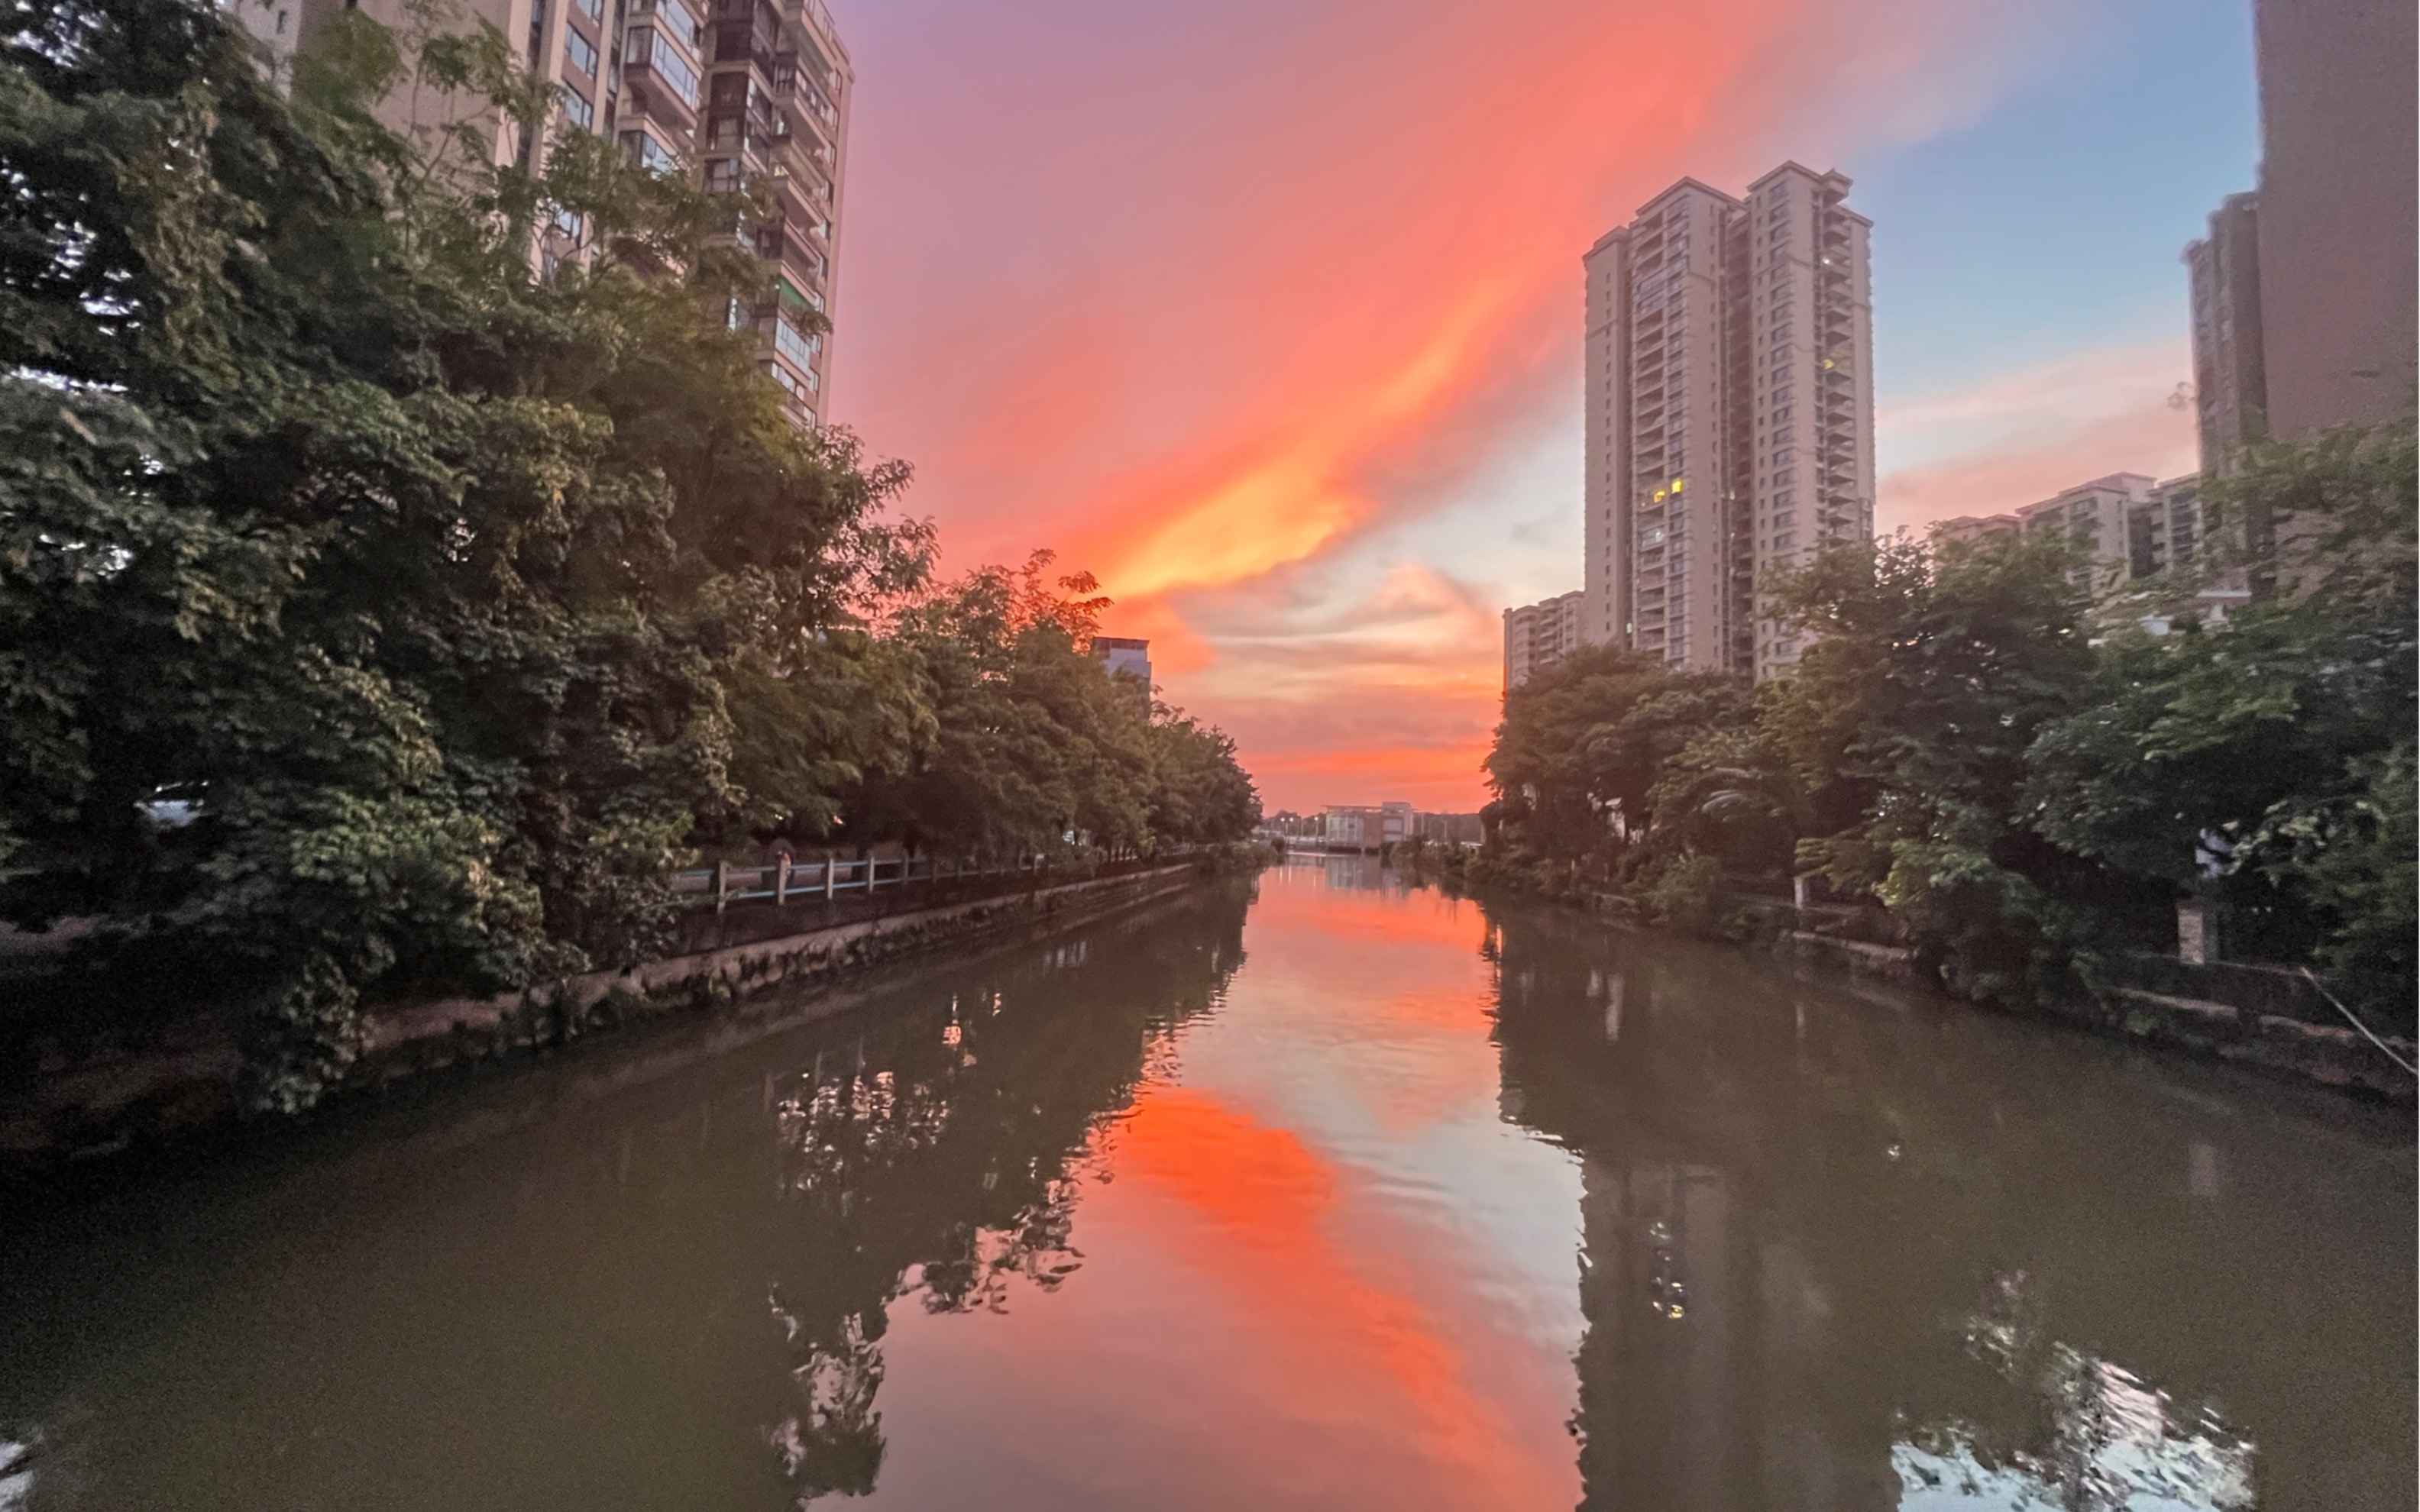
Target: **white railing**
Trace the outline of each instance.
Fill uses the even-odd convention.
[[[711,903],[719,912],[733,903],[768,902],[780,907],[794,903],[827,902],[906,886],[1019,875],[1046,876],[1052,869],[1044,856],[1031,855],[996,862],[967,862],[939,857],[828,858],[804,862],[784,858],[770,864],[748,866],[719,863],[712,867],[677,872],[673,876],[673,890],[701,904]],[[1152,857],[1127,856],[1110,864],[1132,860],[1179,861],[1194,854],[1193,846],[1158,852]]]

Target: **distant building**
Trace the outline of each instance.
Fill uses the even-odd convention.
[[[1154,686],[1152,665],[1148,656],[1149,640],[1095,636],[1092,642],[1092,655],[1102,663],[1113,678],[1122,672],[1130,674],[1139,681],[1146,699]]]
[[[2184,259],[2189,269],[2195,403],[2201,469],[2206,472],[2223,472],[2242,444],[2264,437],[2268,401],[2264,365],[2256,195],[2242,193],[2229,196],[2210,218],[2209,237],[2187,246]]]
[[[1324,839],[1330,847],[1375,851],[1385,842],[1384,810],[1373,806],[1331,805],[1325,810]]]
[[[1558,661],[1583,644],[1586,594],[1576,591],[1535,604],[1504,610],[1504,686],[1506,692],[1524,685],[1532,673]]]
[[[2072,486],[2049,499],[2019,509],[2015,517],[2027,533],[2063,529],[2088,548],[2095,562],[2079,568],[2081,585],[2100,592],[2128,576],[2132,537],[2130,520],[2133,511],[2149,499],[2156,480],[2147,475],[2118,472]]]
[[[2140,580],[2172,569],[2191,570],[2199,563],[2204,532],[2200,476],[2185,475],[2157,484],[2129,516],[2129,577]]]
[[[1936,544],[1953,541],[1972,541],[1997,534],[2017,534],[2023,530],[2023,523],[2015,514],[2001,514],[1985,517],[1961,517],[1935,522],[1929,529],[1929,536]]]
[[[2185,253],[2193,285],[2195,368],[2204,471],[2223,471],[2235,447],[2264,435],[2303,440],[2338,424],[2383,422],[2408,410],[2413,399],[2420,239],[2415,233],[2420,151],[2415,146],[2415,8],[2407,0],[2254,0],[2262,151],[2257,193],[2230,195],[2211,219],[2211,235]]]
[[[1665,190],[1586,253],[1586,639],[1657,655],[1677,668],[1776,674],[1792,666],[1799,647],[1790,627],[1760,613],[1753,584],[1761,569],[1795,564],[1824,543],[1871,539],[1875,491],[1869,222],[1845,206],[1850,179],[1787,162],[1736,197],[1686,177]]]
[[[1441,844],[1479,844],[1485,835],[1478,813],[1431,813],[1419,811],[1409,802],[1390,801],[1375,805],[1330,805],[1321,813],[1303,816],[1285,811],[1264,820],[1262,831],[1329,849],[1374,853],[1391,843],[1419,839]]]

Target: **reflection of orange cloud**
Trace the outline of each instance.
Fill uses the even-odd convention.
[[[1236,1314],[1267,1335],[1265,1396],[1302,1404],[1307,1415],[1333,1414],[1342,1403],[1363,1415],[1392,1416],[1388,1402],[1410,1419],[1399,1434],[1448,1478],[1434,1499],[1440,1504],[1547,1506],[1570,1502],[1576,1488],[1567,1454],[1546,1458],[1516,1436],[1499,1406],[1473,1388],[1462,1354],[1440,1335],[1439,1321],[1409,1297],[1378,1285],[1356,1268],[1329,1230],[1340,1200],[1337,1174],[1288,1131],[1260,1126],[1207,1096],[1156,1086],[1140,1095],[1118,1136],[1116,1164],[1124,1180],[1161,1193],[1180,1206],[1186,1228],[1176,1243],[1236,1293]]]

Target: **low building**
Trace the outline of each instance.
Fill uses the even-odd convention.
[[[1525,684],[1532,673],[1561,659],[1583,643],[1586,594],[1576,591],[1534,604],[1504,610],[1504,687],[1507,692]]]
[[[1125,673],[1138,680],[1147,700],[1154,687],[1148,640],[1095,636],[1091,644],[1092,655],[1104,665],[1111,677]]]
[[[1935,522],[1929,529],[1930,538],[1937,545],[1954,541],[1973,541],[2002,534],[2013,535],[2022,532],[2023,524],[2015,514],[2001,514],[1984,517],[1962,517]]]
[[[2118,472],[2071,486],[2050,499],[2022,508],[2015,513],[2022,527],[2027,533],[2063,529],[2087,549],[2093,560],[2078,568],[2079,584],[2097,592],[2105,592],[2129,576],[2132,514],[2149,500],[2156,481],[2148,475]]]

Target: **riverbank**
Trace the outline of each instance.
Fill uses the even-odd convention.
[[[2009,1010],[1945,994],[1967,1008],[2027,1015],[2197,1057],[2221,1060],[2354,1095],[2409,1106],[2420,1102],[2420,1080],[2391,1060],[2389,1052],[2410,1062],[2418,1052],[2411,1039],[2386,1034],[2384,1049],[2361,1031],[2316,982],[2282,969],[2231,964],[2199,966],[2163,957],[2133,954],[2102,961],[2081,972],[2088,995],[2072,1002],[2038,1001],[2024,1010]],[[1914,949],[1838,929],[1840,910],[1801,909],[1785,903],[1765,903],[1745,908],[1750,928],[1741,949],[1767,953],[1794,970],[1876,981],[1908,989],[1944,993],[1943,985],[1923,969]],[[1673,928],[1634,900],[1606,892],[1562,903],[1628,928],[1702,937],[1702,932]]]
[[[626,1026],[729,1009],[775,991],[835,982],[868,968],[947,948],[997,945],[1025,934],[1038,937],[1142,904],[1194,885],[1215,869],[1209,860],[1192,860],[1113,877],[1072,880],[1021,891],[844,922],[669,958],[620,972],[599,972],[484,998],[456,998],[398,1006],[377,1014],[365,1053],[350,1071],[340,1103],[426,1073],[542,1051]],[[166,1143],[222,1135],[243,1126],[235,1025],[198,1019],[139,1049],[104,1051],[80,1062],[44,1065],[31,1083],[0,1098],[0,1189],[38,1185]],[[803,1018],[837,1011],[838,1000],[799,1006]]]

